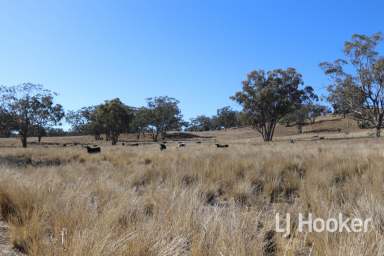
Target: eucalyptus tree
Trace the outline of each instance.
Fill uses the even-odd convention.
[[[243,111],[247,116],[250,125],[260,133],[264,141],[272,141],[277,123],[288,114],[293,112],[302,106],[303,102],[308,102],[312,99],[316,98],[313,88],[309,86],[302,88],[304,84],[302,79],[302,75],[293,68],[289,68],[285,70],[278,69],[267,72],[263,70],[258,70],[250,72],[243,84],[242,90],[238,92],[230,98],[237,102],[243,107]]]
[[[344,45],[344,59],[339,59],[333,62],[324,62],[320,64],[326,74],[330,77],[332,82],[329,88],[332,97],[341,97],[342,106],[350,111],[352,115],[357,121],[367,123],[371,126],[376,128],[376,136],[380,138],[381,129],[383,125],[384,117],[384,57],[378,53],[378,49],[383,39],[382,33],[376,33],[370,36],[358,34],[353,35],[350,41],[346,41]]]
[[[144,136],[146,129],[147,131],[150,124],[151,112],[148,108],[144,107],[140,107],[140,108],[135,109],[133,113],[133,118],[131,126],[134,132],[135,131],[137,134],[137,138],[140,139],[141,134]]]
[[[234,127],[239,126],[238,112],[234,111],[230,106],[226,106],[217,110],[217,117],[219,125],[225,129]]]
[[[183,124],[182,118],[181,111],[178,105],[179,101],[173,98],[166,96],[162,96],[160,97],[148,98],[147,100],[148,108],[150,112],[149,125],[154,128],[153,140],[157,141],[160,134],[163,139],[167,131],[172,130],[176,130],[180,129]]]
[[[118,98],[115,99],[109,100],[96,107],[94,115],[94,120],[95,124],[103,129],[106,134],[106,137],[111,140],[112,145],[116,145],[119,137],[122,132],[127,132],[132,121],[133,117],[133,109],[126,105]]]
[[[57,94],[49,90],[45,89],[42,85],[29,83],[25,83],[20,85],[10,87],[0,86],[0,97],[3,110],[10,116],[14,123],[15,128],[20,136],[23,147],[27,147],[27,139],[30,135],[31,129],[38,127],[48,127],[56,125],[63,118],[64,114],[63,107],[59,104],[54,104],[53,102],[54,98]]]

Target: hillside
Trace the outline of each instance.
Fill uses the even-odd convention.
[[[318,118],[314,124],[308,124],[303,127],[303,133],[299,134],[296,126],[291,126],[287,127],[281,124],[276,127],[274,141],[286,141],[291,139],[298,140],[305,140],[314,139],[318,137],[324,137],[324,139],[347,139],[359,137],[363,138],[366,137],[371,137],[374,131],[371,129],[360,129],[357,124],[356,121],[349,118],[344,118],[337,116],[330,115]],[[229,141],[243,143],[260,143],[262,140],[258,132],[250,127],[246,127],[242,128],[236,128],[218,131],[198,132],[193,134],[203,136],[212,137],[219,141]]]
[[[327,140],[334,140],[360,138],[362,139],[372,137],[375,132],[371,129],[360,129],[354,120],[332,115],[318,118],[314,124],[308,124],[303,127],[303,133],[299,134],[296,126],[287,127],[284,125],[277,125],[273,142],[289,141],[292,139],[296,141],[309,141],[322,139]],[[181,141],[188,142],[200,141],[204,143],[224,142],[228,143],[245,144],[259,144],[263,143],[262,139],[258,132],[250,127],[245,127],[241,128],[233,128],[225,130],[215,131],[182,133],[178,132],[169,132],[166,139],[170,143],[176,143]],[[93,136],[68,136],[64,137],[44,137],[41,144],[37,143],[37,138],[28,138],[29,147],[46,147],[79,146],[87,144],[94,144],[106,146],[111,143],[104,140],[96,141]],[[139,141],[136,134],[122,134],[119,139],[119,144],[123,144],[128,146],[132,143],[149,144],[153,144],[152,138],[150,134],[146,134],[145,138],[141,137]],[[0,141],[0,147],[20,147],[20,141],[15,138],[2,138]]]

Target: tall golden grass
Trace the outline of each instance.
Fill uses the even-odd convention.
[[[384,255],[384,153],[382,143],[360,142],[307,142],[291,144],[281,142],[255,146],[244,144],[231,145],[228,149],[218,149],[209,144],[188,144],[186,148],[179,148],[171,144],[166,151],[160,152],[157,146],[150,145],[133,148],[119,146],[103,148],[101,154],[89,155],[81,148],[0,149],[2,164],[0,168],[0,206],[2,218],[9,226],[9,236],[13,247],[29,255],[223,255]],[[292,225],[294,231],[289,238],[274,232],[276,212],[296,216],[300,213],[313,213],[316,217],[327,218],[341,213],[350,217],[373,218],[373,224],[367,233],[298,233]]]

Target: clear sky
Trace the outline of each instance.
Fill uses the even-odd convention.
[[[256,69],[267,69],[294,67],[303,74],[306,84],[314,86],[320,94],[325,94],[324,89],[328,81],[318,66],[321,61],[333,60],[341,56],[343,43],[354,33],[365,33],[384,32],[384,1],[380,0],[274,0],[231,0],[20,0],[0,0],[0,85],[14,85],[24,82],[40,83],[59,94],[58,100],[67,110],[100,103],[105,100],[120,97],[127,105],[140,106],[145,104],[145,99],[152,96],[168,95],[180,100],[183,113],[187,119],[199,114],[214,115],[217,108],[227,105],[237,106],[228,98],[241,88],[241,82],[249,71]]]

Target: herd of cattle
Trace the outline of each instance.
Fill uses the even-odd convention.
[[[96,145],[92,145],[94,146],[82,146],[86,148],[88,153],[92,154],[93,153],[100,153],[101,151],[101,147]],[[167,143],[168,142],[164,141],[160,143],[158,143],[160,151],[163,151],[167,149]],[[124,146],[138,146],[143,145],[148,143],[132,143],[122,142],[123,147]],[[312,137],[311,136],[310,140],[323,140],[327,139],[321,136],[316,135]],[[230,146],[227,144],[216,144],[218,143],[214,144],[218,148],[227,148]],[[178,142],[178,143],[177,147],[182,148],[187,146],[187,144],[183,142]],[[292,144],[293,144],[298,140],[291,139],[287,140]],[[196,141],[197,144],[201,144],[203,142],[199,141]],[[332,140],[336,140],[340,138],[335,138]],[[332,138],[327,138],[328,139],[330,140]]]
[[[101,151],[101,147],[96,145],[92,146],[87,145],[87,146],[84,147],[87,149],[88,154],[100,153]],[[167,149],[167,142],[163,142],[159,144],[160,150],[161,151],[163,151]],[[227,144],[215,144],[217,148],[227,148],[230,146]],[[186,144],[181,142],[179,142],[178,145],[179,149],[180,148],[186,147]],[[134,144],[128,144],[128,146],[138,146],[141,144],[137,143],[132,143]],[[199,141],[195,143],[201,144],[201,142]],[[126,143],[122,143],[123,147],[125,144]]]

